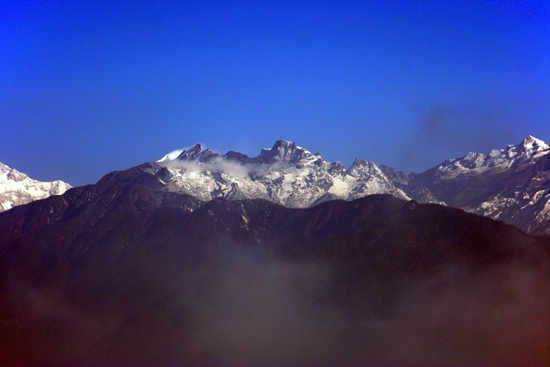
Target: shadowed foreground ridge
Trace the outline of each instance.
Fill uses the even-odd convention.
[[[73,189],[62,195],[31,203],[0,214],[0,364],[16,366],[328,366],[338,365],[369,366],[421,365],[426,366],[546,366],[550,364],[550,307],[549,290],[550,240],[546,237],[531,237],[512,226],[447,207],[401,200],[389,195],[373,195],[352,201],[329,201],[307,209],[291,209],[263,200],[236,200],[216,199],[205,203],[189,195],[160,191],[152,183],[101,183]]]

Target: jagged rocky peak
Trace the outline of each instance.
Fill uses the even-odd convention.
[[[314,155],[302,147],[297,146],[294,142],[283,140],[276,141],[271,149],[267,148],[262,149],[262,150],[257,158],[266,163],[271,163],[278,162],[290,164],[295,164],[305,159],[309,158]]]
[[[318,153],[314,154],[290,141],[284,140],[279,140],[274,143],[273,148],[264,148],[257,157],[251,158],[244,154],[234,151],[230,151],[222,155],[202,146],[201,144],[196,144],[190,148],[177,150],[167,154],[156,162],[165,162],[177,160],[184,161],[197,161],[203,163],[207,163],[211,162],[217,158],[221,158],[242,164],[266,163],[267,164],[279,163],[288,164],[296,166],[302,166],[309,163],[313,163],[320,165],[324,162]]]
[[[413,177],[414,179],[414,174],[406,174],[405,172],[397,170],[391,167],[384,165],[380,165],[379,168],[388,178],[392,183],[399,185],[406,185]]]
[[[328,167],[328,172],[333,175],[336,176],[342,176],[346,175],[346,171],[345,167],[341,162],[337,161],[333,162],[331,162]]]
[[[210,161],[213,157],[217,157],[220,155],[218,153],[214,153],[211,149],[207,148],[206,149],[200,144],[196,144],[188,149],[183,151],[179,154],[177,158],[178,160],[189,161],[197,160],[201,162],[206,162]]]
[[[362,159],[355,159],[348,171],[350,175],[355,176],[369,175],[373,175],[379,172],[381,173],[380,169],[373,163],[369,161]]]

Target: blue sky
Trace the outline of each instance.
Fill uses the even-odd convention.
[[[217,151],[236,150],[252,156],[279,139],[291,140],[328,160],[351,164],[354,158],[362,158],[410,172],[421,172],[450,157],[460,157],[470,151],[484,152],[520,142],[528,133],[550,142],[550,1],[537,1],[175,1],[4,1],[0,2],[0,161],[41,180],[62,179],[74,185],[93,183],[108,172],[161,158],[165,153],[200,142]]]

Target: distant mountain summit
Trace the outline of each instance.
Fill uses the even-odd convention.
[[[470,152],[462,158],[449,160],[437,166],[437,175],[443,180],[454,178],[460,176],[483,173],[488,171],[497,172],[507,170],[510,168],[531,163],[549,153],[550,153],[550,146],[546,143],[529,135],[519,145],[509,145],[507,148],[498,150],[496,148],[487,154],[477,153]]]
[[[231,151],[223,155],[204,148],[199,144],[173,154],[168,154],[158,161],[148,167],[148,172],[156,176],[168,191],[187,193],[206,201],[219,197],[234,199],[261,198],[292,208],[304,208],[332,199],[350,200],[373,194],[388,193],[396,197],[409,200],[408,196],[394,185],[374,163],[358,159],[347,169],[339,162],[327,162],[318,154],[314,154],[290,141],[277,140],[271,148],[262,149],[258,156],[252,158],[240,153]]]
[[[216,159],[220,158],[244,164],[254,163],[259,164],[266,164],[281,163],[289,165],[298,165],[303,161],[315,156],[303,148],[298,146],[293,142],[283,140],[279,140],[274,143],[273,148],[264,148],[257,157],[251,158],[241,153],[230,151],[224,155],[214,152],[208,148],[204,148],[201,144],[196,144],[191,147],[192,148],[177,150],[168,154],[156,162],[183,161],[197,161],[201,163],[208,163]],[[315,154],[316,158],[320,158],[319,154]]]
[[[16,206],[28,203],[32,201],[45,198],[52,195],[61,195],[72,187],[63,181],[58,180],[51,182],[42,182],[30,178],[25,174],[0,162],[0,212],[4,211]]]
[[[314,159],[320,158],[320,155],[314,155],[305,149],[296,145],[295,143],[283,140],[280,140],[275,142],[271,149],[266,148],[261,151],[257,159],[267,164],[278,162],[285,164],[299,165],[302,162]]]
[[[384,171],[395,185],[403,190],[410,197],[421,202],[436,202],[456,207],[485,216],[512,224],[532,234],[550,233],[550,147],[547,143],[530,135],[517,145],[509,145],[503,149],[495,149],[486,154],[470,152],[461,158],[450,159],[420,174],[405,175],[388,167],[383,167]]]

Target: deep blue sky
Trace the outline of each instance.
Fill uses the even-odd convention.
[[[422,171],[448,158],[518,143],[528,134],[550,141],[550,1],[213,1],[5,1],[0,1],[0,160],[40,180],[62,179],[74,185],[92,183],[111,170],[126,168],[162,157],[167,152],[199,142],[221,152],[236,150],[254,156],[278,139],[291,140],[331,161],[338,160],[349,166],[356,156],[407,171]]]

